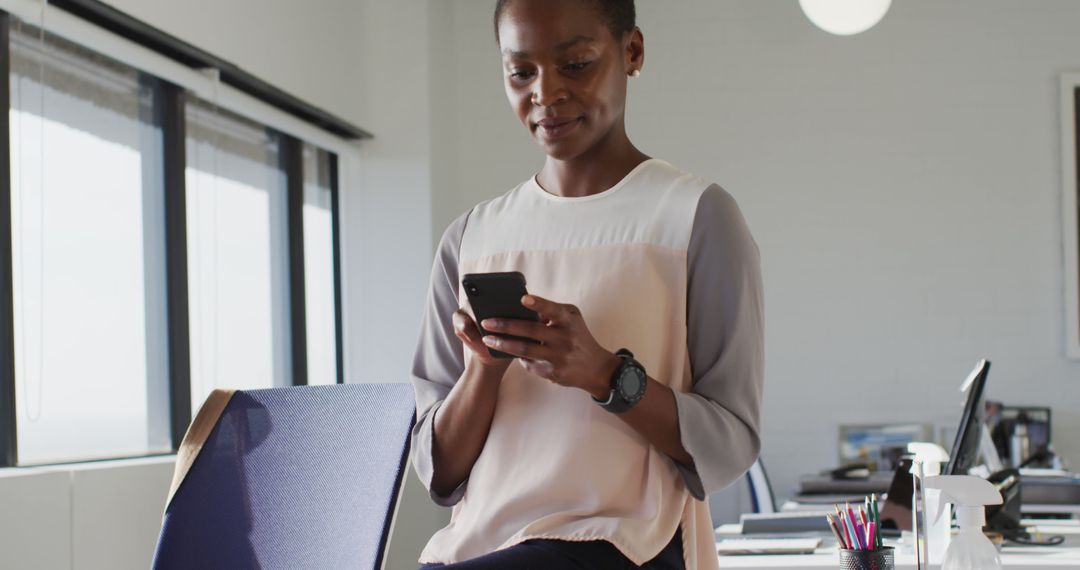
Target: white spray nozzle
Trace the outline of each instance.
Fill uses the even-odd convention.
[[[958,508],[958,521],[962,528],[971,524],[981,527],[984,521],[984,505],[997,505],[1003,503],[1001,493],[987,480],[977,477],[965,475],[927,476],[924,486],[929,489],[939,489],[944,500],[939,502],[937,511],[934,515],[934,521],[941,517],[946,502],[954,503]]]
[[[913,455],[915,460],[921,461],[924,465],[925,474],[929,476],[941,474],[941,466],[949,461],[949,454],[945,449],[936,443],[928,442],[909,442],[907,446],[908,452]]]

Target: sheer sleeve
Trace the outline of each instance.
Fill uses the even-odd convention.
[[[416,395],[417,420],[412,433],[411,460],[420,480],[428,490],[434,502],[442,506],[451,506],[459,502],[464,492],[467,481],[463,483],[448,496],[440,496],[430,489],[434,468],[433,460],[434,416],[454,385],[465,371],[463,345],[453,332],[452,316],[458,308],[458,263],[460,244],[468,216],[467,212],[450,224],[441,239],[433,264],[428,295],[413,362],[411,379]]]
[[[698,203],[688,250],[687,322],[689,355],[693,380],[692,390],[687,393],[675,392],[682,443],[693,459],[694,466],[678,465],[688,488],[696,499],[703,500],[707,494],[730,485],[745,473],[757,458],[760,448],[760,408],[763,384],[763,292],[758,248],[734,199],[718,186],[712,185],[704,192]]]

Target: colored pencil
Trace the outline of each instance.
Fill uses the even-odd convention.
[[[849,530],[846,520],[842,518],[838,520],[842,535],[845,540],[845,549],[853,549],[854,546],[851,540],[852,536]]]
[[[846,549],[850,548],[846,531],[843,521],[839,519],[834,519],[835,524],[839,530],[840,534],[842,548]]]
[[[859,537],[857,529],[858,519],[857,515],[855,513],[854,508],[849,505],[851,504],[846,504],[847,509],[850,520],[851,527],[856,537],[856,543],[861,545],[861,541]]]
[[[839,523],[845,523],[846,519],[846,515],[842,513],[838,505],[833,505],[836,513],[836,518]],[[846,537],[846,527],[842,524],[841,525],[841,529],[844,530]]]
[[[846,545],[846,541],[842,538],[839,530],[836,524],[831,515],[826,515],[827,520],[829,524],[831,530],[837,540],[837,544],[839,549],[844,549]]]
[[[849,540],[850,548],[854,550],[859,549],[859,543],[856,532],[853,526],[849,521],[844,521],[847,526],[847,531],[849,536]]]
[[[876,542],[875,544],[876,548],[882,548],[883,544],[879,530],[881,522],[880,521],[880,516],[878,503],[876,498],[876,494],[871,494],[871,505],[873,509],[873,515],[875,526],[875,538]]]

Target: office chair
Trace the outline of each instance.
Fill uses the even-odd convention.
[[[718,526],[723,524],[739,522],[741,514],[746,512],[761,513],[772,513],[777,511],[777,506],[761,460],[759,459],[752,466],[743,477],[742,481],[733,484],[727,488],[711,493],[707,498],[713,523]]]
[[[176,469],[153,562],[153,569],[206,569],[381,568],[407,462],[409,436],[415,418],[413,389],[407,384],[350,384],[342,385],[289,387],[244,391],[214,390],[192,423],[178,452]]]
[[[773,492],[766,472],[760,457],[755,462],[745,476],[748,485],[752,507],[754,513],[773,513],[777,512]]]

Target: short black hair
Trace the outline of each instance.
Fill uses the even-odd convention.
[[[606,22],[610,31],[615,38],[621,38],[624,34],[633,30],[636,25],[636,14],[634,0],[581,0],[592,5]],[[496,42],[499,41],[498,33],[499,21],[503,13],[512,0],[497,0],[494,15],[494,23]]]

